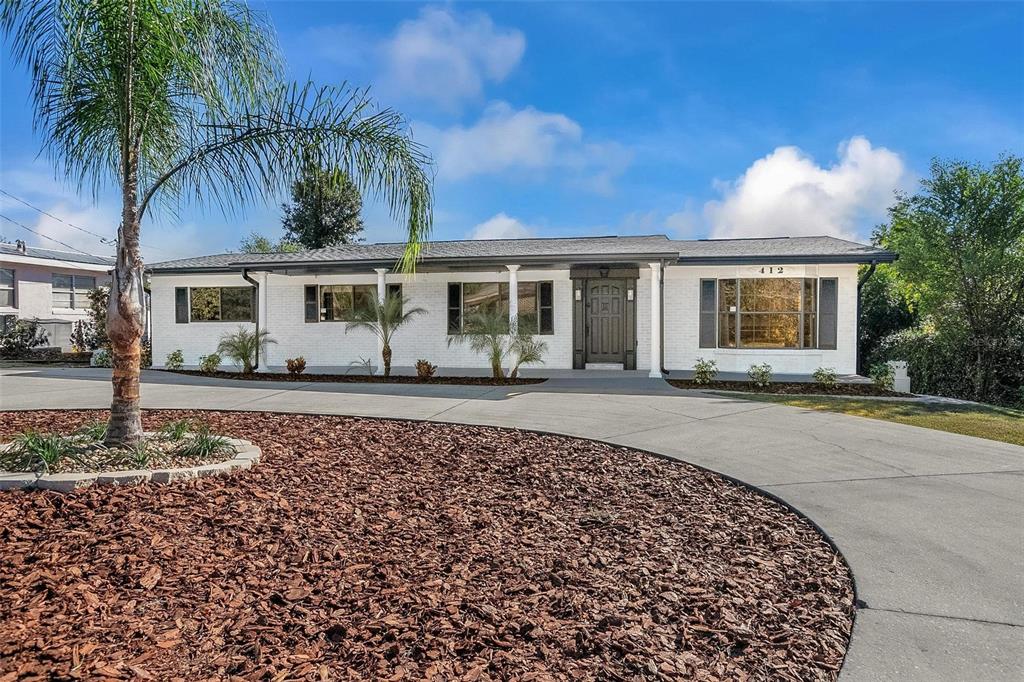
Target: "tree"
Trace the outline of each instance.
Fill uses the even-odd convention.
[[[989,169],[960,162],[932,162],[930,177],[922,181],[922,191],[914,196],[901,195],[890,211],[890,222],[877,230],[876,241],[901,255],[894,265],[905,294],[937,331],[950,334],[963,330],[966,340],[975,399],[985,400],[1001,369],[1002,358],[1010,348],[1018,348],[1024,323],[1024,177],[1021,157],[1004,156]]]
[[[282,222],[286,232],[286,239],[300,244],[307,249],[316,249],[359,241],[363,225],[361,215],[362,201],[359,189],[344,172],[336,169],[326,171],[310,165],[292,187],[292,203],[282,205],[284,213]]]
[[[301,250],[300,245],[283,237],[279,242],[275,243],[265,236],[255,231],[241,241],[239,247],[241,252],[246,253],[273,253],[278,252],[289,253],[293,253]]]
[[[508,313],[497,307],[490,307],[467,316],[464,333],[448,337],[448,346],[466,343],[473,352],[486,355],[495,381],[502,381],[505,377],[503,365],[506,358],[513,358],[512,369],[509,378],[516,379],[520,365],[544,362],[541,357],[547,348],[546,343],[534,339],[531,333],[521,325],[516,324],[510,327]]]
[[[869,359],[882,339],[896,332],[913,327],[917,322],[917,315],[904,295],[904,290],[896,273],[891,265],[881,264],[864,284],[861,293],[860,320],[858,325],[859,339],[858,347],[860,367],[867,367]]]
[[[418,307],[406,309],[410,299],[395,295],[387,295],[382,303],[375,297],[370,306],[357,309],[355,313],[355,319],[346,324],[346,333],[354,329],[366,329],[375,334],[382,343],[382,355],[383,373],[385,377],[390,376],[392,352],[391,341],[396,331],[414,317],[426,313],[425,309]]]
[[[139,246],[140,229],[151,208],[162,205],[173,207],[187,197],[210,200],[229,211],[233,203],[281,193],[310,165],[342,168],[360,188],[384,200],[394,218],[407,223],[408,247],[399,266],[411,270],[431,225],[430,158],[412,139],[405,120],[393,110],[377,108],[364,90],[285,83],[279,50],[264,15],[235,0],[6,0],[0,8],[0,26],[11,44],[15,59],[26,65],[32,76],[36,126],[43,132],[45,149],[66,175],[92,186],[94,193],[111,181],[120,189],[122,208],[107,325],[113,359],[113,395],[107,442],[134,444],[142,438],[139,390],[141,339],[143,331],[143,263]]]
[[[232,360],[241,369],[243,374],[252,374],[258,361],[259,351],[264,350],[268,344],[277,344],[276,340],[272,338],[267,330],[251,330],[241,325],[236,332],[222,335],[217,348],[217,353]]]

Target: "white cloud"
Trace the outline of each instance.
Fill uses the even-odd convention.
[[[502,82],[519,63],[525,51],[526,41],[521,30],[496,26],[487,14],[479,11],[459,13],[448,7],[425,7],[416,18],[401,22],[392,35],[385,38],[367,34],[363,28],[346,25],[317,27],[307,33],[310,42],[321,56],[349,68],[372,65],[381,71],[376,79],[381,90],[389,97],[417,98],[432,101],[452,111],[464,101],[481,97],[486,82]]]
[[[531,178],[538,178],[538,173],[550,169],[569,171],[566,180],[579,186],[601,193],[611,193],[614,178],[629,164],[630,154],[616,143],[597,143],[585,141],[582,127],[577,122],[563,114],[544,112],[531,107],[515,109],[505,102],[494,102],[487,107],[478,121],[470,126],[457,125],[446,129],[438,129],[426,123],[414,126],[434,153],[440,179],[461,180],[472,176],[514,172],[529,172]]]
[[[509,216],[503,212],[501,212],[474,227],[468,238],[477,240],[484,239],[510,239],[527,238],[535,236],[534,230],[516,219]]]
[[[756,161],[735,182],[715,183],[723,198],[705,203],[703,216],[714,238],[732,238],[789,235],[795,236],[822,235],[855,238],[861,221],[881,218],[892,201],[894,190],[907,183],[907,170],[899,155],[883,147],[873,147],[865,137],[854,137],[838,145],[838,162],[827,169],[818,165],[796,146],[779,147],[765,157]]]

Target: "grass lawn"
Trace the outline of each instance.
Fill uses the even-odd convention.
[[[930,404],[902,401],[763,395],[750,394],[741,396],[751,400],[780,403],[797,407],[838,412],[989,439],[1024,446],[1024,412],[991,406]],[[734,393],[730,393],[728,397],[740,397]]]

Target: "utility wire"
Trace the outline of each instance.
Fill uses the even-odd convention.
[[[94,257],[102,257],[79,249],[67,243],[39,232],[3,214],[0,214],[0,218],[1,218],[34,234],[45,239],[55,242],[72,250],[82,254]]]
[[[12,194],[4,189],[0,188],[0,193],[9,197],[31,209],[36,211],[72,228],[95,237],[99,239],[101,243],[112,246],[116,246],[117,242],[116,238],[111,238],[71,223],[47,211],[42,209],[19,197]],[[178,255],[164,249],[150,246],[140,242],[140,246],[165,253],[169,253],[173,255]]]

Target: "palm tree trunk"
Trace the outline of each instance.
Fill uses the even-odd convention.
[[[123,203],[122,222],[119,229],[117,254],[107,311],[107,330],[110,341],[113,369],[112,377],[113,395],[106,440],[108,444],[136,444],[142,439],[139,383],[140,377],[141,341],[143,330],[142,300],[143,296],[143,265],[139,245],[140,228],[137,201],[136,177],[133,169],[126,176],[123,191]]]
[[[382,356],[384,377],[389,377],[391,368],[392,350],[389,344],[385,343],[382,348]]]

